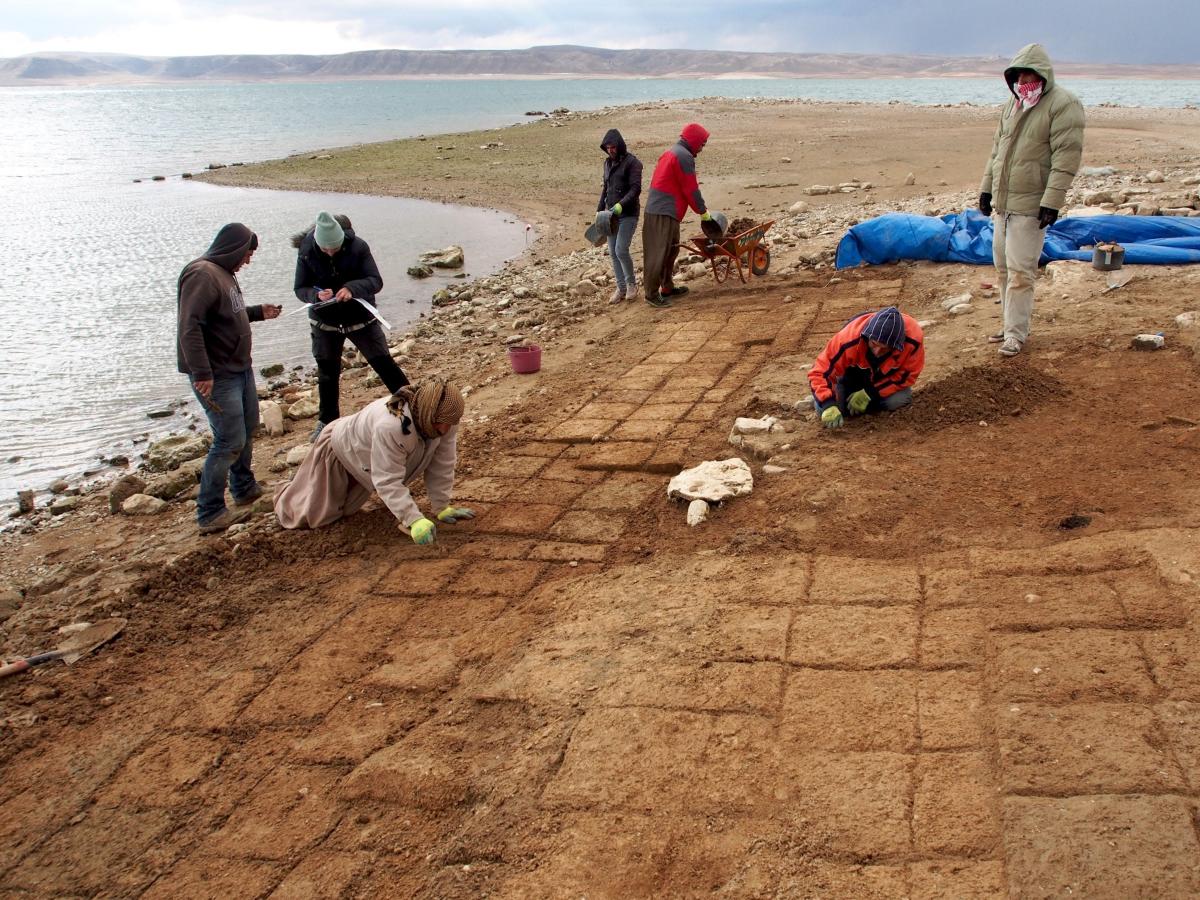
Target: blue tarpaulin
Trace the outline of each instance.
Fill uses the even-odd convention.
[[[992,265],[993,222],[975,209],[939,218],[897,213],[887,214],[853,226],[838,244],[836,263],[838,269],[853,267],[863,263],[876,265],[905,260],[928,260]],[[1040,262],[1069,259],[1091,261],[1093,251],[1080,249],[1101,242],[1117,242],[1125,248],[1125,264],[1177,264],[1200,263],[1200,218],[1102,215],[1060,218],[1048,231]]]

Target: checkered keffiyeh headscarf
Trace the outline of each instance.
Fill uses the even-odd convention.
[[[422,437],[429,439],[439,437],[435,426],[439,424],[453,425],[459,422],[465,410],[465,399],[456,387],[442,380],[434,380],[421,385],[407,385],[395,392],[389,400],[387,406],[392,415],[403,416],[404,405],[408,405],[414,424]]]

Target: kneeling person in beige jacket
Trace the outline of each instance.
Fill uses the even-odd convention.
[[[391,396],[373,402],[354,415],[338,419],[324,428],[293,480],[278,493],[273,504],[279,521],[284,528],[318,528],[358,511],[375,492],[399,521],[402,529],[418,544],[432,543],[437,535],[434,521],[423,516],[407,485],[423,474],[427,493],[438,522],[449,523],[475,516],[471,510],[450,505],[456,465],[458,424],[464,412],[464,399],[456,387],[440,380],[420,385],[406,385]]]

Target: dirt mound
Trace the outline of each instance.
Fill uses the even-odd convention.
[[[954,425],[991,421],[1003,416],[1017,416],[1069,394],[1067,387],[1055,377],[1025,362],[1006,362],[1001,365],[987,365],[964,368],[925,388],[916,390],[912,406],[899,412],[899,418],[902,423],[918,431],[927,432]]]
[[[728,226],[726,233],[728,235],[737,235],[749,230],[759,224],[757,220],[746,217],[740,217],[731,221]]]

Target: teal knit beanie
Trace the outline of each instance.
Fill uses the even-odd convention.
[[[323,211],[317,215],[314,235],[316,244],[323,249],[339,249],[344,242],[345,234],[341,226],[330,213]]]

